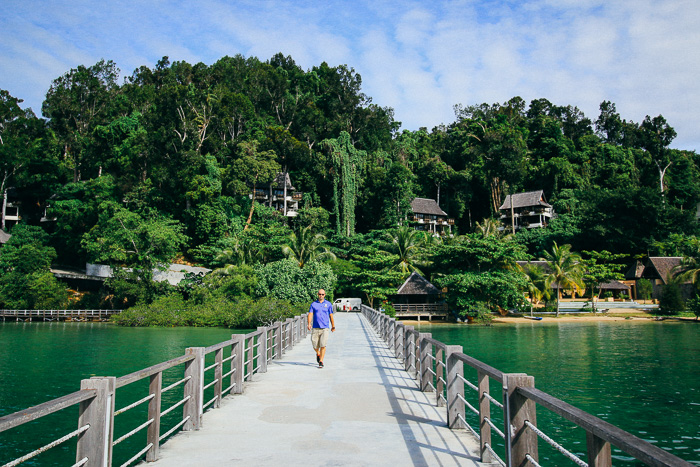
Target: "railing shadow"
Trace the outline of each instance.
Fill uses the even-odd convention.
[[[441,464],[437,455],[449,455],[455,464],[462,464],[466,461],[479,462],[479,458],[469,454],[469,449],[455,431],[447,432],[437,428],[447,426],[445,419],[440,413],[438,408],[428,401],[427,396],[419,390],[416,380],[408,372],[403,369],[387,347],[374,332],[366,319],[362,317],[360,321],[364,333],[369,343],[369,349],[374,359],[392,410],[388,415],[394,417],[400,428],[403,439],[414,465],[437,465]],[[427,452],[434,455],[426,457]],[[430,439],[430,443],[422,442]],[[442,433],[448,433],[447,438]]]

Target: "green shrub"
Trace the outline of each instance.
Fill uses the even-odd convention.
[[[382,308],[384,309],[384,313],[390,317],[393,318],[397,317],[396,316],[396,311],[391,302],[386,302],[382,304]]]
[[[660,302],[659,313],[665,315],[676,315],[685,309],[685,304],[683,300],[680,285],[674,282],[670,282],[664,287]]]
[[[276,321],[281,321],[308,311],[308,305],[304,304],[294,305],[287,301],[270,298],[255,300],[248,298],[242,298],[235,300],[230,300],[222,296],[212,296],[203,302],[192,300],[185,300],[181,295],[174,293],[159,298],[149,305],[139,305],[128,309],[119,314],[112,316],[112,322],[124,326],[183,326],[243,328],[247,329],[270,325]]]

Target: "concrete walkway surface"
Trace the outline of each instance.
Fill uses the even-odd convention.
[[[308,337],[285,354],[282,359],[270,362],[267,373],[254,375],[254,381],[246,383],[243,394],[224,397],[220,408],[207,411],[203,417],[203,427],[198,431],[180,433],[161,446],[160,458],[150,466],[215,466],[238,465],[261,466],[364,466],[372,465],[421,466],[481,465],[478,461],[478,441],[467,431],[453,431],[446,427],[446,408],[435,406],[435,393],[422,393],[409,373],[403,370],[401,362],[392,355],[364,317],[357,313],[335,313],[336,331],[330,335],[324,369],[319,369]]]

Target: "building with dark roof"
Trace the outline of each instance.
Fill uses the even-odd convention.
[[[288,217],[293,217],[297,216],[299,208],[299,204],[302,198],[302,192],[297,192],[292,184],[288,172],[280,172],[268,186],[255,189],[255,200],[267,206],[272,207],[277,211]]]
[[[413,214],[410,222],[416,230],[428,231],[434,234],[444,234],[446,229],[451,234],[451,226],[454,225],[454,219],[448,218],[448,214],[441,209],[435,200],[423,198],[415,198],[411,203],[411,207]]]
[[[435,318],[447,319],[448,311],[442,291],[418,273],[413,272],[398,289],[393,301],[393,305],[396,311],[397,318],[408,319],[406,318],[414,317],[420,321],[422,317],[431,320]]]
[[[503,225],[498,230],[516,230],[524,229],[541,228],[546,226],[551,218],[555,217],[553,207],[546,202],[543,190],[534,191],[507,195],[499,210],[501,214],[500,219]]]

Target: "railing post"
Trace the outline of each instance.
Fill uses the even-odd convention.
[[[189,398],[183,407],[183,417],[190,417],[188,421],[183,425],[183,431],[199,430],[201,426],[201,417],[203,410],[202,404],[203,398],[203,383],[204,357],[205,347],[192,347],[186,349],[186,355],[194,355],[194,358],[186,363],[185,372],[185,377],[190,377],[184,386],[184,396]]]
[[[259,373],[267,373],[267,353],[268,355],[267,346],[267,327],[258,327],[257,331],[261,332],[258,338],[259,345],[258,350],[258,355]]]
[[[403,323],[399,322],[396,327],[396,333],[394,343],[394,353],[396,358],[403,360],[404,350],[404,338],[405,326]]]
[[[220,408],[220,404],[222,397],[223,383],[222,379],[223,371],[223,348],[215,351],[215,361],[216,365],[214,369],[216,383],[214,384],[214,388],[216,399],[214,403],[214,408]]]
[[[432,361],[429,356],[432,356],[432,344],[426,340],[431,337],[431,333],[419,333],[420,363],[420,371],[418,376],[421,392],[432,392],[433,389],[430,383],[432,379],[432,374],[427,370],[432,367]]]
[[[444,371],[443,362],[445,362],[444,357],[444,349],[440,346],[436,346],[436,363],[435,367],[436,377],[436,406],[441,407],[446,406],[443,398],[444,388]]]
[[[293,320],[288,318],[284,323],[284,329],[283,333],[284,337],[283,353],[284,353],[293,346],[292,342],[292,334],[291,330],[293,325]]]
[[[516,391],[516,387],[534,387],[534,377],[523,374],[504,374],[504,398],[506,446],[506,465],[513,466],[526,465],[527,461],[526,455],[529,454],[535,461],[539,461],[538,450],[538,436],[524,424],[526,420],[536,426],[536,403],[521,395]]]
[[[234,356],[231,361],[232,369],[235,369],[232,375],[232,383],[234,386],[231,392],[235,394],[243,394],[244,360],[244,350],[245,336],[241,334],[233,334],[232,337],[233,342],[232,345],[232,352]]]
[[[153,444],[146,454],[146,462],[152,462],[158,459],[159,451],[161,404],[162,376],[162,371],[150,376],[149,393],[155,396],[149,401],[148,410],[148,418],[155,420],[152,424],[148,426],[147,433],[147,444]]]
[[[464,398],[464,384],[460,377],[464,377],[464,362],[456,357],[456,353],[462,353],[462,346],[454,345],[447,345],[445,350],[447,366],[447,415],[449,428],[454,429],[459,429],[466,428],[462,421],[465,415],[465,406],[461,398]]]
[[[411,365],[412,361],[411,352],[411,341],[413,334],[414,326],[404,326],[404,354],[403,352],[404,358],[404,365],[405,371],[409,372]]]
[[[491,441],[491,426],[486,422],[486,418],[490,419],[491,415],[490,411],[491,407],[489,399],[485,395],[490,394],[489,383],[489,376],[485,373],[481,371],[477,371],[478,385],[478,389],[479,393],[478,397],[479,403],[479,421],[480,443],[480,457],[482,462],[493,462],[494,460],[492,455],[486,446],[492,446]]]
[[[247,367],[247,371],[244,371],[244,375],[248,373],[248,381],[253,381],[254,369],[254,362],[255,350],[254,346],[255,340],[254,336],[250,336],[252,337],[247,338],[249,346],[247,351],[247,355],[245,359],[248,362]]]
[[[273,354],[273,358],[275,354],[278,359],[281,359],[283,354],[283,341],[282,334],[283,334],[282,330],[283,324],[280,320],[275,323],[275,351]]]
[[[387,341],[387,346],[388,348],[393,350],[395,344],[394,344],[396,324],[396,320],[393,318],[388,318]]]
[[[589,467],[608,467],[612,466],[611,449],[610,443],[603,440],[592,433],[587,431],[587,441],[588,463]]]
[[[81,389],[94,389],[98,392],[95,397],[81,402],[79,406],[79,428],[89,424],[90,428],[78,436],[77,445],[76,461],[78,462],[84,458],[88,458],[87,466],[93,467],[111,466],[112,458],[113,429],[114,415],[114,396],[116,388],[116,377],[94,377],[81,381]]]

